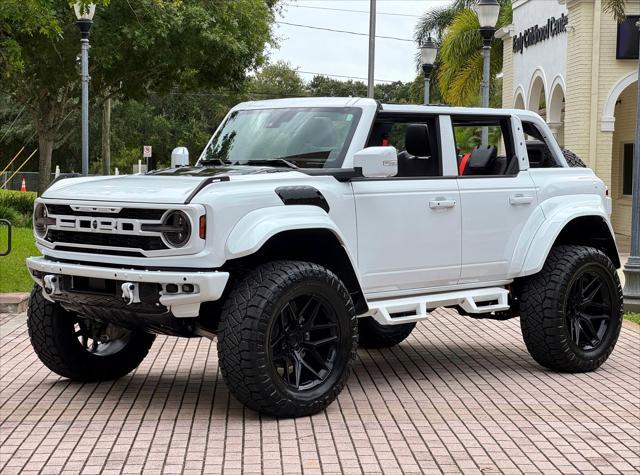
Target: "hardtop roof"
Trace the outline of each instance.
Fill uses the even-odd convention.
[[[447,115],[451,114],[476,115],[515,115],[522,118],[528,118],[539,117],[535,112],[519,109],[486,108],[478,107],[455,107],[443,105],[384,104],[370,98],[350,97],[302,97],[296,98],[274,99],[244,102],[235,106],[233,110],[308,107],[360,107],[364,108],[375,107],[384,112],[414,114],[432,114]]]

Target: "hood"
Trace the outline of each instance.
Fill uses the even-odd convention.
[[[143,175],[130,175],[66,178],[52,184],[41,196],[46,199],[117,202],[182,204],[186,202],[191,195],[205,179],[218,176],[227,176],[231,179],[244,175],[254,175],[275,174],[292,170],[280,168],[247,166],[226,166],[222,167],[187,167],[162,170]]]

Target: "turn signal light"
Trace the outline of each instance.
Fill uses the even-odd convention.
[[[199,237],[204,240],[206,236],[206,215],[202,215],[199,219]]]

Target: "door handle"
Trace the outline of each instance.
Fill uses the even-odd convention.
[[[522,205],[529,204],[533,202],[533,196],[529,195],[518,194],[514,195],[509,196],[509,203],[512,205]]]
[[[429,202],[429,206],[431,209],[446,208],[451,208],[455,206],[457,201],[453,200],[441,199],[437,199],[435,200],[430,200]]]

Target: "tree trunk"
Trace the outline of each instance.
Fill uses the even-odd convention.
[[[102,140],[101,147],[102,163],[103,175],[110,175],[110,151],[111,139],[110,135],[111,115],[111,97],[105,100],[103,107],[102,122]]]
[[[52,154],[54,146],[54,139],[47,134],[39,130],[38,132],[39,152],[39,166],[38,189],[38,195],[41,195],[47,188],[51,180],[51,166]]]

